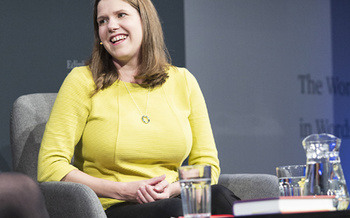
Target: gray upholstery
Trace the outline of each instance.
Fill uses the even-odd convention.
[[[275,175],[263,174],[222,174],[219,179],[219,184],[223,185],[235,193],[239,197],[243,200],[254,199],[268,198],[275,197],[279,197],[278,180]]]
[[[51,218],[57,217],[66,218],[64,217],[98,218],[107,217],[98,198],[92,189],[84,185],[76,183],[64,182],[45,182],[40,184],[40,187],[43,193],[44,197],[46,201],[46,205],[49,212]]]
[[[10,136],[12,153],[13,169],[16,171],[25,173],[33,179],[37,181],[37,157],[46,123],[48,119],[57,94],[55,93],[47,93],[43,94],[33,94],[21,96],[14,102],[11,115],[10,126]]]
[[[13,167],[14,171],[21,172],[28,175],[35,180],[37,180],[37,161],[40,145],[47,120],[56,97],[56,93],[41,93],[26,95],[19,97],[14,103],[11,115],[10,128],[10,133],[13,161]],[[47,182],[39,184],[43,193],[50,216],[52,218],[72,217],[77,218],[106,218],[106,216],[96,194],[87,186],[80,184],[65,182]],[[278,190],[277,177],[272,175],[260,174],[225,174],[220,176],[219,183],[231,189],[236,195],[242,199],[249,199],[273,197],[278,197]]]
[[[40,93],[21,96],[14,102],[10,122],[10,135],[12,152],[13,166],[14,171],[26,174],[37,181],[37,170],[38,154],[45,126],[47,121],[57,94],[55,93]],[[63,218],[67,217],[82,218],[107,218],[96,194],[88,187],[81,184],[65,182],[45,182],[39,184],[45,199],[47,208],[51,218]]]

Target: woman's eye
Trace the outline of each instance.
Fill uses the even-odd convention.
[[[118,16],[119,18],[127,16],[126,15],[126,13],[119,13]]]
[[[100,25],[102,25],[108,22],[107,21],[106,19],[102,19],[98,21],[99,26]]]

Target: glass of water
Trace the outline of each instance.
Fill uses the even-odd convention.
[[[291,165],[287,166],[284,166],[276,167],[276,173],[279,180],[279,184],[280,196],[300,196],[302,195],[304,186],[305,178],[306,165]]]
[[[183,207],[184,218],[210,218],[211,214],[211,166],[205,165],[192,165],[188,166],[183,166],[178,169],[179,177],[181,188],[182,207]]]

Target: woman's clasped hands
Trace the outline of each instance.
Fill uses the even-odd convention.
[[[124,197],[126,201],[130,201],[137,202],[141,204],[147,203],[163,199],[167,199],[180,193],[175,190],[180,190],[179,184],[175,183],[169,184],[167,180],[165,180],[166,176],[162,175],[163,176],[156,177],[146,180],[131,182],[125,184],[128,191]]]

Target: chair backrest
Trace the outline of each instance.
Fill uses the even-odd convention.
[[[58,93],[39,93],[37,94],[32,94],[20,96],[13,104],[10,121],[10,135],[12,154],[13,169],[14,171],[23,173],[31,177],[32,179],[37,180],[37,171],[38,155],[45,127],[55,100]]]

